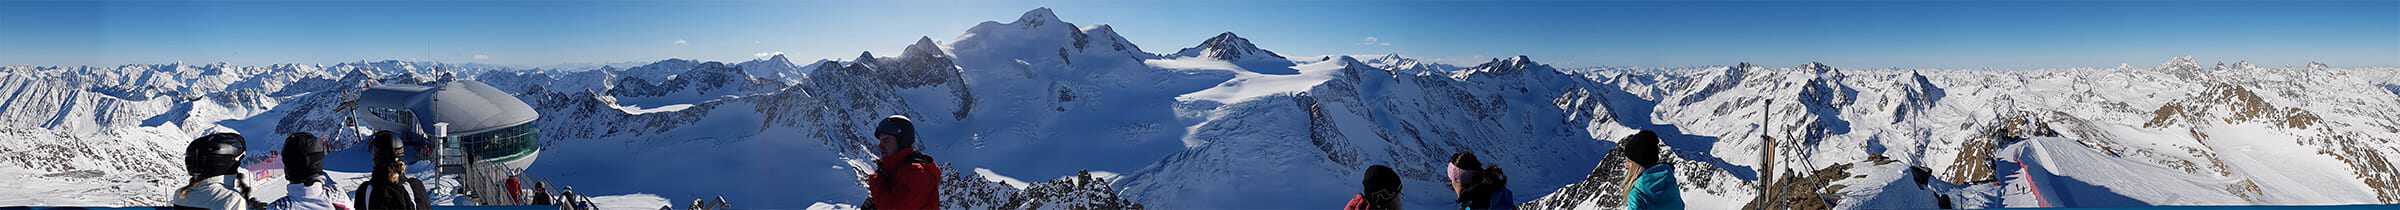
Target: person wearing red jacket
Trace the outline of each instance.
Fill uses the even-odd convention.
[[[867,177],[869,195],[864,209],[937,209],[941,207],[940,198],[941,170],[932,157],[919,153],[914,147],[916,135],[911,121],[904,116],[895,115],[883,119],[878,125],[874,134],[878,141],[878,149],[884,154],[877,161],[877,170]]]
[[[518,176],[512,175],[507,178],[505,182],[505,187],[508,196],[507,201],[512,205],[525,203],[521,192],[522,190]]]

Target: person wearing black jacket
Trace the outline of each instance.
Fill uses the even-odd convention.
[[[547,189],[549,189],[546,181],[536,182],[534,190],[535,190],[533,201],[532,201],[534,205],[555,205],[554,199]]]
[[[377,131],[369,138],[375,167],[368,181],[361,184],[357,190],[353,192],[353,205],[362,209],[406,209],[429,210],[432,205],[425,187],[419,179],[406,176],[406,166],[401,157],[404,150],[399,141],[395,140],[392,131]]]

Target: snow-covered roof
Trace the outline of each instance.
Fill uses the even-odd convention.
[[[508,93],[481,82],[468,80],[441,83],[430,86],[406,85],[384,85],[371,88],[361,93],[357,103],[364,106],[406,108],[413,112],[417,121],[414,126],[421,130],[431,131],[434,123],[449,123],[450,135],[468,134],[529,123],[538,119],[538,113],[527,104]]]

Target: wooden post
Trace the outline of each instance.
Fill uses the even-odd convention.
[[[1772,99],[1766,99],[1761,115],[1761,136],[1762,142],[1759,157],[1760,162],[1755,169],[1759,176],[1758,188],[1761,209],[1780,209],[1774,193],[1772,185],[1775,180],[1773,173],[1776,169],[1774,162],[1774,150],[1778,147],[1768,129],[1773,126],[1768,119],[1772,116]]]

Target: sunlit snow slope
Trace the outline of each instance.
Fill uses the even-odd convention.
[[[722,196],[743,207],[845,208],[864,201],[863,174],[872,170],[871,123],[890,114],[918,119],[922,149],[945,166],[944,207],[964,209],[1018,208],[1331,209],[1351,198],[1367,165],[1390,165],[1400,173],[1408,208],[1450,207],[1441,165],[1452,152],[1473,152],[1508,171],[1517,201],[1534,208],[1602,209],[1620,206],[1614,141],[1642,129],[1664,133],[1687,204],[1696,209],[1729,209],[1768,204],[1800,208],[1932,208],[1938,193],[1965,207],[2100,207],[2203,204],[2321,204],[2400,203],[2400,173],[2389,160],[2400,154],[2400,70],[2388,67],[2258,66],[2242,62],[2204,66],[2193,58],[2174,58],[2156,67],[2007,70],[1845,69],[1822,63],[1661,68],[1569,68],[1516,56],[1474,63],[1440,64],[1398,55],[1291,56],[1268,50],[1280,44],[1225,32],[1169,54],[1144,51],[1108,25],[1076,25],[1041,7],[1007,22],[985,21],[952,38],[918,37],[901,51],[799,62],[775,54],[747,62],[670,59],[644,64],[572,69],[532,69],[409,61],[269,65],[177,64],[60,67],[15,65],[0,69],[0,142],[0,205],[164,206],[169,191],[183,182],[180,150],[190,138],[217,131],[250,135],[252,157],[272,157],[284,133],[313,132],[333,137],[336,147],[353,148],[360,129],[342,124],[351,92],[368,85],[474,80],[490,83],[537,107],[544,153],[529,175],[589,195],[611,195],[609,205],[640,206]],[[346,181],[367,170],[364,152],[346,149],[328,163]],[[252,163],[254,187],[278,185],[276,164]],[[1935,187],[1921,189],[1906,170],[1927,167]],[[1775,148],[1774,165],[1761,165],[1761,148]],[[1760,185],[1776,190],[1777,197],[1760,199]],[[261,192],[252,196],[270,200],[281,192]]]

